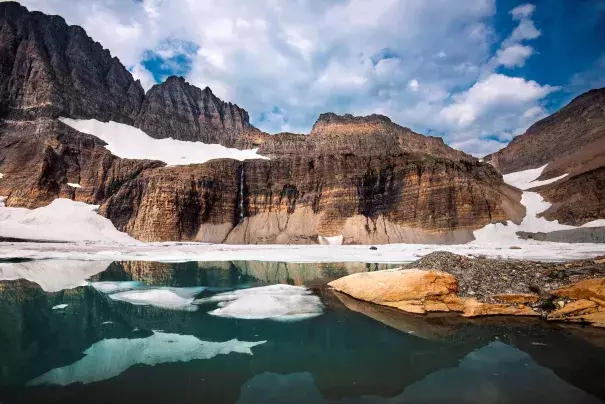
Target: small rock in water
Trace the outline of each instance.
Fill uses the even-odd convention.
[[[371,245],[370,250],[377,250],[377,247],[373,246],[372,247]]]

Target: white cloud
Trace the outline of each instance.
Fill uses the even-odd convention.
[[[510,13],[515,20],[520,20],[522,19],[531,17],[535,10],[535,6],[532,4],[527,4],[521,5],[516,7],[510,11]]]
[[[478,82],[468,90],[453,97],[454,103],[444,108],[441,112],[441,117],[446,121],[462,127],[468,126],[476,121],[480,116],[496,107],[508,108],[535,102],[542,99],[558,88],[547,85],[541,86],[537,82],[516,77],[511,77],[500,74],[493,74],[483,80]]]
[[[506,48],[498,50],[496,56],[497,63],[504,66],[509,67],[520,67],[524,66],[526,59],[533,54],[533,49],[531,46],[527,46],[518,44],[514,44]]]
[[[416,92],[418,91],[419,87],[420,86],[418,81],[415,79],[413,79],[408,82],[408,87],[411,91]]]
[[[155,80],[151,72],[150,72],[144,67],[139,63],[138,63],[130,69],[130,70],[135,80],[140,80],[141,84],[145,91],[149,90],[155,84]]]

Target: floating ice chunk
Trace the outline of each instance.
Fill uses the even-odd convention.
[[[59,304],[54,306],[53,305],[52,310],[60,310],[64,309],[69,305],[67,304]]]
[[[113,321],[105,321],[100,324],[103,325],[113,324]]]
[[[137,305],[147,305],[159,308],[182,311],[196,311],[198,306],[192,305],[194,296],[205,290],[205,287],[181,288],[159,287],[155,288],[137,289],[110,294],[109,297],[114,300],[126,302]]]
[[[73,188],[81,188],[81,185],[76,183],[67,183],[67,185]]]
[[[9,280],[24,279],[38,284],[44,291],[51,292],[55,292],[87,285],[86,279],[105,270],[109,266],[110,262],[106,261],[87,261],[52,259],[47,260],[38,260],[19,262],[0,262],[0,280]]]
[[[318,296],[313,295],[309,289],[300,286],[282,285],[270,285],[272,286],[259,287],[239,290],[232,292],[223,293],[207,298],[195,300],[193,304],[200,304],[218,302],[220,307],[208,313],[216,316],[243,319],[270,319],[284,321],[295,321],[315,317],[321,315],[323,311],[323,306]]]
[[[130,290],[144,287],[145,286],[142,282],[138,281],[103,281],[99,282],[91,282],[89,285],[100,292],[108,294],[117,292]]]
[[[149,337],[130,339],[125,338],[115,339],[104,339],[94,344],[84,352],[85,356],[73,364],[63,367],[54,369],[30,381],[27,385],[40,385],[44,384],[65,386],[73,383],[80,382],[85,384],[105,380],[119,375],[134,365],[141,364],[153,366],[161,363],[180,362],[187,362],[193,360],[209,359],[222,354],[238,353],[252,355],[252,348],[267,341],[248,342],[235,339],[223,342],[215,342],[203,341],[191,335],[184,335],[156,332]]]
[[[206,144],[202,142],[181,141],[170,138],[156,139],[149,136],[141,130],[128,125],[114,122],[102,122],[95,120],[77,120],[66,118],[59,118],[62,122],[79,131],[90,134],[107,142],[106,148],[114,155],[122,158],[159,160],[171,165],[182,165],[203,163],[212,159],[229,158],[238,160],[257,159],[269,159],[256,153],[258,149],[244,150],[228,148],[218,144]]]

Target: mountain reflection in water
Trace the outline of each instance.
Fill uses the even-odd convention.
[[[57,291],[44,291],[43,286],[24,279],[0,282],[0,402],[153,402],[271,403],[360,402],[381,403],[450,402],[505,403],[509,402],[598,403],[605,397],[605,381],[601,375],[605,364],[605,333],[600,330],[549,324],[540,321],[496,318],[465,320],[450,316],[412,317],[395,310],[364,303],[326,289],[325,282],[349,273],[387,268],[382,265],[352,264],[303,264],[256,262],[177,263],[137,262],[110,262],[105,269],[86,270],[86,266],[100,264],[81,262],[81,271],[71,262],[68,273],[94,273],[88,282],[104,282],[104,290],[83,286]],[[111,295],[125,290],[168,291],[180,297],[203,299],[234,290],[273,284],[304,285],[322,300],[322,314],[295,322],[225,318],[208,314],[217,307],[215,302],[199,306],[197,310],[175,310],[154,304],[113,299]],[[36,264],[28,263],[28,279],[36,280]],[[60,263],[55,269],[57,278],[63,274]],[[64,309],[52,310],[58,304],[68,304]],[[51,263],[43,262],[45,272]]]

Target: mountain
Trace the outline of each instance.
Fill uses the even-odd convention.
[[[78,27],[68,26],[62,18],[29,11],[15,2],[2,2],[0,6],[0,195],[7,197],[6,206],[34,208],[47,205],[56,197],[68,198],[100,206],[99,213],[110,219],[117,228],[143,241],[188,240],[233,243],[314,243],[322,242],[367,243],[417,242],[449,243],[473,240],[472,231],[494,222],[512,220],[519,222],[524,214],[519,191],[505,184],[495,168],[448,146],[441,139],[420,135],[380,115],[361,117],[328,113],[320,115],[310,134],[265,134],[251,125],[246,110],[216,98],[209,88],[202,90],[175,76],[145,92],[125,67]],[[256,159],[249,160],[217,159],[201,164],[167,166],[163,161],[120,158],[109,151],[105,142],[91,133],[85,135],[57,118],[109,120],[139,128],[151,138],[218,143],[228,147],[255,148],[270,160]]]
[[[504,174],[546,166],[542,172],[540,180],[563,177],[551,184],[538,188],[539,193],[553,205],[542,214],[549,220],[558,220],[562,223],[573,225],[581,225],[587,222],[605,217],[605,87],[589,91],[577,97],[559,111],[535,123],[523,134],[514,138],[509,145],[496,153],[486,156],[484,160],[490,163]]]

